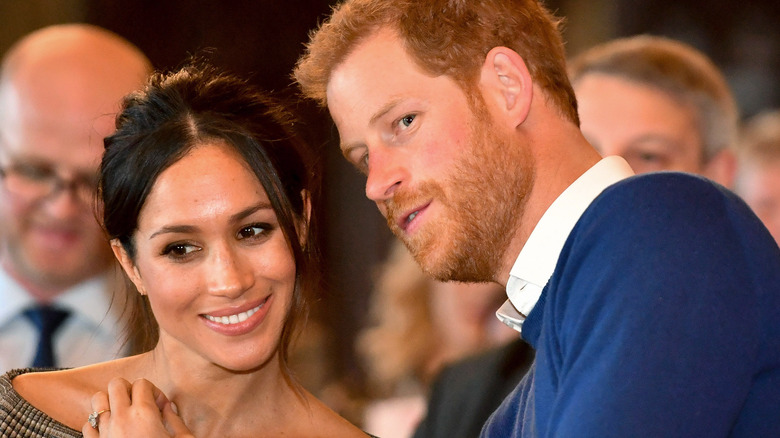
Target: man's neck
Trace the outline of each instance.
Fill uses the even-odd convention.
[[[582,136],[578,129],[573,125],[565,124],[556,134],[552,134],[548,142],[549,147],[544,149],[543,153],[536,155],[536,169],[533,188],[519,220],[517,230],[507,248],[495,281],[505,287],[512,268],[516,260],[539,221],[555,200],[575,181],[593,166],[602,158]]]

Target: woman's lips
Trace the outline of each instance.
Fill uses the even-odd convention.
[[[214,330],[220,333],[233,336],[248,333],[263,321],[268,312],[268,308],[270,305],[271,295],[252,307],[246,310],[234,309],[228,309],[201,315],[207,325]]]

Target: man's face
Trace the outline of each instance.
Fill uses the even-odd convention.
[[[359,45],[333,72],[327,91],[329,109],[340,133],[342,152],[347,159],[367,175],[366,196],[377,204],[392,231],[404,242],[427,273],[441,280],[484,281],[494,280],[501,258],[511,239],[532,181],[532,162],[525,147],[514,143],[512,133],[494,126],[478,96],[471,100],[457,83],[445,76],[432,77],[419,68],[406,53],[399,39],[389,31],[379,31]]]
[[[95,211],[92,204],[81,201],[73,184],[41,198],[10,190],[6,180],[0,186],[1,211],[4,228],[3,243],[4,263],[22,280],[43,290],[64,289],[94,275],[104,269],[111,259],[110,250],[103,233],[95,218]],[[26,169],[27,175],[55,175],[65,182],[81,181],[94,183],[102,150],[102,138],[113,129],[113,119],[110,115],[98,116],[95,108],[67,105],[68,99],[52,98],[27,93],[6,82],[0,95],[0,165],[4,168]]]
[[[637,173],[666,170],[673,170],[701,174],[703,170],[703,151],[694,111],[689,107],[675,100],[664,92],[649,86],[615,76],[599,73],[589,73],[574,84],[583,134],[603,156],[621,155]]]

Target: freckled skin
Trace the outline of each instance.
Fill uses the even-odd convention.
[[[212,362],[227,369],[244,370],[256,368],[275,356],[284,322],[290,308],[295,278],[295,265],[292,255],[264,190],[254,175],[235,153],[223,146],[208,144],[199,146],[160,175],[140,213],[138,229],[135,234],[137,254],[134,266],[126,266],[140,289],[146,292],[160,327],[160,341],[157,349],[168,350],[167,356],[190,360]],[[264,321],[249,333],[239,336],[227,336],[210,328],[201,315],[261,301],[272,296]],[[236,216],[259,205],[263,207],[237,220]],[[175,252],[164,253],[171,246]]]

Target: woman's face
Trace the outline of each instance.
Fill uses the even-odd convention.
[[[158,177],[140,213],[134,239],[137,251],[134,262],[128,259],[118,243],[113,246],[118,258],[140,292],[147,295],[160,329],[160,338],[157,349],[162,349],[168,358],[180,358],[189,362],[201,360],[231,370],[251,370],[275,359],[284,324],[291,305],[296,273],[293,256],[263,187],[249,168],[235,151],[217,141],[197,146]]]

